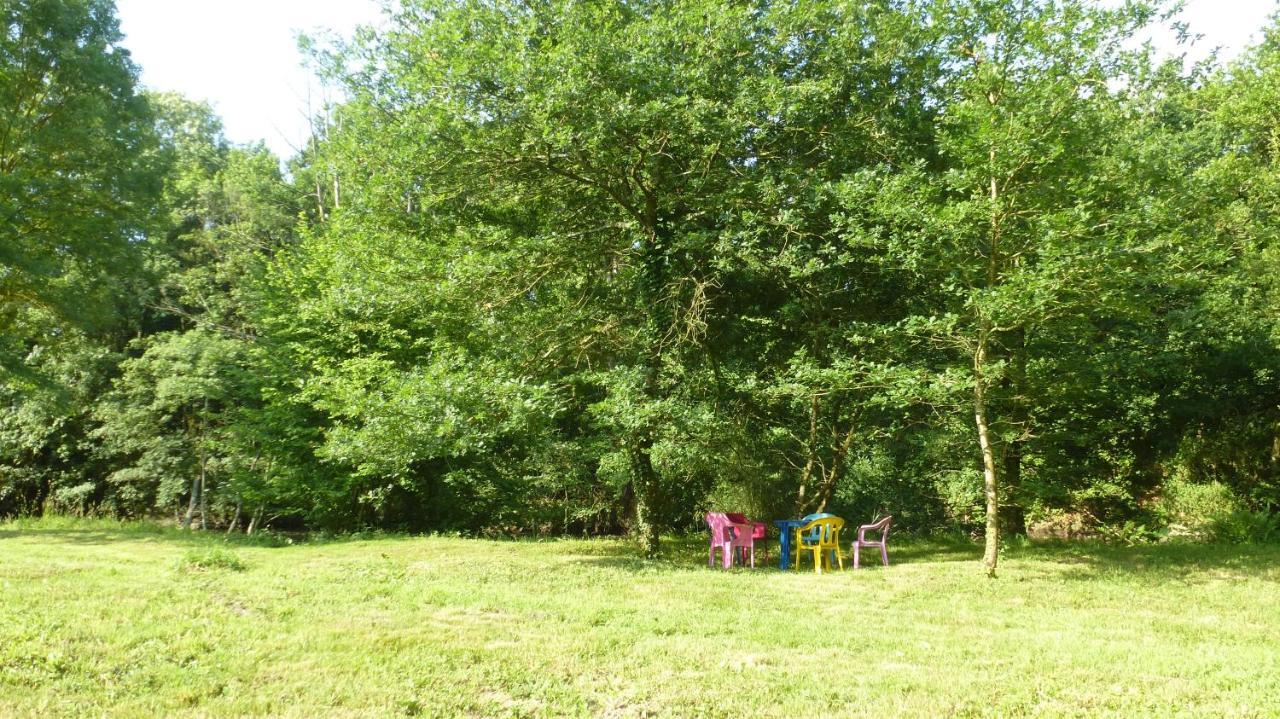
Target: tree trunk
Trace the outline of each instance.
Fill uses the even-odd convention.
[[[200,528],[202,531],[207,529],[207,499],[206,495],[207,459],[203,447],[200,452],[199,495]]]
[[[1025,535],[1026,531],[1025,509],[1018,499],[1018,490],[1021,484],[1022,440],[1016,439],[1006,445],[1003,458],[1004,474],[1001,480],[1005,502],[1001,508],[1001,525],[1003,532],[1009,535]]]
[[[254,513],[246,529],[246,536],[252,536],[260,520],[263,511],[260,506]]]
[[[817,423],[819,404],[818,394],[811,395],[808,452],[808,456],[799,483],[796,502],[796,516],[802,516],[809,503],[806,495],[808,484],[818,463],[817,434]]]
[[[841,469],[856,433],[857,423],[850,425],[849,429],[841,443],[837,447],[834,453],[829,471],[825,474],[823,483],[818,494],[819,503],[816,509],[817,512],[824,512],[827,504],[839,479]]]
[[[611,510],[609,521],[610,531],[625,534],[632,533],[635,529],[632,523],[636,514],[636,501],[635,480],[627,482],[623,487],[617,510]]]
[[[670,228],[658,222],[656,197],[650,193],[646,195],[645,222],[649,229],[649,240],[642,253],[642,296],[647,306],[648,345],[644,365],[645,378],[643,390],[646,398],[656,402],[661,400],[665,393],[661,381],[664,359],[664,339],[673,322],[666,298],[668,252],[671,240]],[[651,418],[631,439],[630,458],[636,501],[636,528],[647,558],[654,558],[659,554],[661,521],[659,514],[662,500],[660,478],[652,464],[651,455],[656,429]]]
[[[46,513],[46,504],[52,496],[52,481],[46,474],[46,478],[37,483],[34,499],[30,507],[31,512],[36,516],[44,516]],[[3,478],[0,478],[0,485],[4,485]]]
[[[238,527],[242,507],[241,503],[238,499],[237,501],[232,519],[229,524],[226,531],[227,536],[231,535]]]
[[[631,460],[636,502],[636,529],[647,558],[656,558],[660,549],[660,527],[657,515],[660,504],[659,481],[657,474],[652,465],[650,453],[653,440],[643,437],[631,450]]]
[[[992,336],[992,323],[978,312],[978,338],[973,357],[975,422],[982,456],[986,510],[985,542],[983,562],[988,577],[995,578],[999,551],[999,504],[997,467],[990,431],[987,402],[986,364],[988,345]],[[993,288],[999,283],[1001,264],[1001,221],[999,184],[995,173],[998,148],[993,144],[988,152],[992,173],[989,179],[990,221],[989,245],[987,255],[987,289]],[[987,99],[993,108],[999,104],[1000,92],[992,88],[987,94]]]
[[[192,481],[189,504],[181,525],[183,529],[190,529],[194,517],[197,510],[199,500],[200,482],[200,476],[195,476]]]
[[[984,373],[986,349],[985,331],[983,331],[974,356],[974,401],[975,421],[982,455],[986,509],[985,543],[983,562],[988,576],[994,578],[996,574],[999,544],[999,522],[998,481],[995,457],[990,435],[986,402],[986,379]]]

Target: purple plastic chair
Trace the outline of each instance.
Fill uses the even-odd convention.
[[[887,539],[892,522],[892,516],[887,516],[873,523],[860,526],[852,546],[853,556],[853,565],[855,569],[859,568],[860,554],[860,548],[867,547],[878,547],[881,554],[883,565],[888,567],[887,546]],[[880,531],[879,541],[868,541],[865,536],[867,532],[875,532]]]
[[[745,552],[749,552],[751,565],[754,569],[754,528],[751,524],[734,522],[724,513],[707,513],[706,520],[711,532],[708,565],[714,567],[714,553],[718,547],[721,551],[723,568],[731,568],[737,548]]]
[[[767,525],[763,522],[755,522],[745,517],[745,515],[738,513],[725,513],[726,517],[732,522],[740,524],[747,524],[753,526],[752,536],[753,542],[761,542],[763,558],[766,563],[768,562],[768,550],[767,535]]]

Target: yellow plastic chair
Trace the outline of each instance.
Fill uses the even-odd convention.
[[[839,543],[839,536],[845,522],[842,518],[829,516],[815,519],[795,529],[796,568],[800,568],[800,559],[803,552],[812,552],[816,573],[822,573],[824,567],[830,569],[830,557],[834,556],[841,570],[843,570],[843,563]]]

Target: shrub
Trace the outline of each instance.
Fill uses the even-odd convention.
[[[220,548],[189,550],[178,562],[179,571],[195,572],[218,569],[223,569],[231,571],[242,571],[247,569],[247,564],[233,552]]]
[[[1280,540],[1280,517],[1265,511],[1255,511],[1241,509],[1215,518],[1208,525],[1209,534],[1214,541],[1232,544],[1240,544],[1263,543]]]
[[[1215,536],[1212,527],[1213,523],[1244,509],[1230,488],[1220,482],[1194,483],[1182,477],[1174,477],[1167,481],[1159,498],[1150,505],[1149,509],[1156,522],[1166,526],[1170,537],[1186,537],[1198,539],[1211,539]]]

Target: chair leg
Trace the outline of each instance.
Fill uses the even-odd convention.
[[[853,565],[854,569],[858,569],[860,566],[860,549],[859,545],[855,542],[853,549]]]
[[[714,567],[714,558],[715,546],[711,545],[709,548],[708,557],[708,568]]]
[[[833,552],[836,557],[838,566],[841,571],[844,569],[843,564],[843,560],[842,555],[838,549]]]
[[[883,565],[887,567],[889,563],[888,564],[887,552],[887,548],[882,543],[881,550]]]

